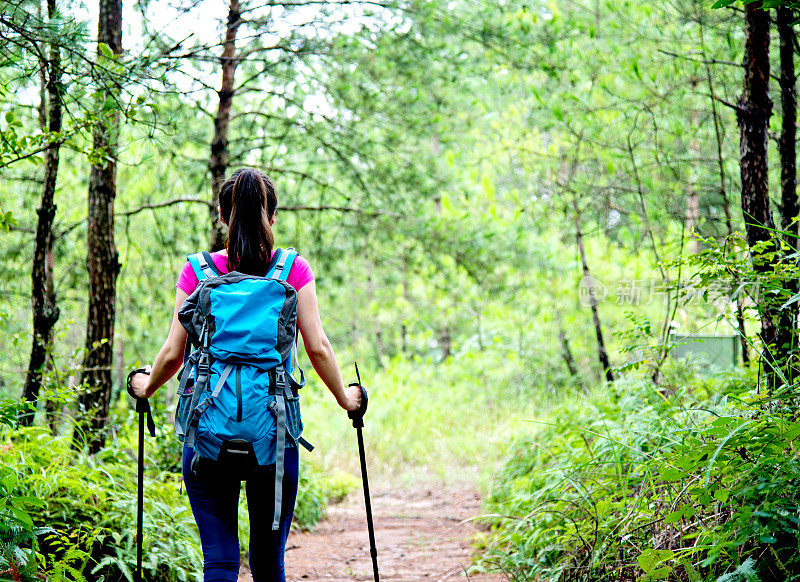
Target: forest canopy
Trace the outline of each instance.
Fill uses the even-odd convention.
[[[236,169],[252,166],[270,177],[276,188],[275,247],[294,247],[313,269],[322,320],[347,382],[355,359],[373,389],[367,449],[385,488],[403,483],[457,482],[484,495],[470,574],[501,574],[512,580],[800,580],[797,447],[798,319],[800,300],[796,158],[798,5],[787,1],[555,2],[520,0],[139,0],[0,0],[0,418],[0,579],[134,579],[135,410],[124,386],[131,370],[152,363],[171,326],[178,276],[189,254],[226,248],[227,227],[218,216],[220,188]],[[203,560],[188,503],[179,493],[181,446],[170,433],[180,385],[172,378],[152,400],[158,427],[147,464],[152,517],[148,525],[146,579],[187,579],[200,574]],[[303,398],[305,428],[321,442],[302,471],[294,524],[305,529],[325,518],[325,506],[351,494],[358,471],[344,415],[334,416],[322,381],[310,374]],[[301,349],[300,365],[313,368]]]

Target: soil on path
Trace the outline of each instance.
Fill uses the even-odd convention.
[[[472,552],[471,544],[478,528],[471,519],[481,512],[479,495],[471,491],[426,488],[407,491],[386,491],[374,493],[372,500],[381,580],[410,582],[423,581],[468,581],[464,571],[470,567]],[[345,502],[329,506],[328,517],[311,532],[290,534],[286,554],[287,580],[291,582],[318,580],[329,582],[369,581],[373,579],[363,497],[359,492],[353,492]],[[507,578],[497,575],[469,574],[469,582],[501,582]],[[250,574],[243,569],[238,582],[251,581]]]

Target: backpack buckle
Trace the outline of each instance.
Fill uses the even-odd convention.
[[[197,364],[198,370],[201,372],[208,372],[210,369],[210,354],[207,349],[203,349],[200,354]]]
[[[282,367],[275,370],[276,384],[277,386],[282,387],[286,386],[286,372]]]
[[[210,397],[205,400],[196,406],[192,414],[190,422],[190,426],[196,426],[199,422],[200,418],[213,402],[213,398]]]

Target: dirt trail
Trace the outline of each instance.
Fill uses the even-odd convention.
[[[373,509],[381,580],[410,582],[421,581],[467,581],[464,571],[471,564],[471,541],[478,529],[469,519],[480,513],[480,500],[477,494],[471,491],[424,488],[408,491],[380,491],[373,494]],[[318,580],[329,582],[345,582],[373,580],[363,498],[359,492],[352,493],[346,501],[329,507],[327,520],[319,524],[313,533],[294,533],[289,536],[286,554],[287,580],[291,582]],[[473,574],[468,577],[471,582],[499,582],[506,579],[502,576]],[[251,581],[249,574],[243,572],[238,582]]]

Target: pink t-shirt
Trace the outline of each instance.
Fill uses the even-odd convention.
[[[298,255],[296,256],[286,280],[297,292],[315,278],[311,268],[307,260]],[[190,263],[187,261],[182,268],[177,281],[176,287],[188,294],[192,293],[198,284],[198,280]],[[228,257],[220,252],[212,252],[211,256],[218,271],[222,274],[229,272],[227,261]],[[274,256],[274,250],[271,257]]]

